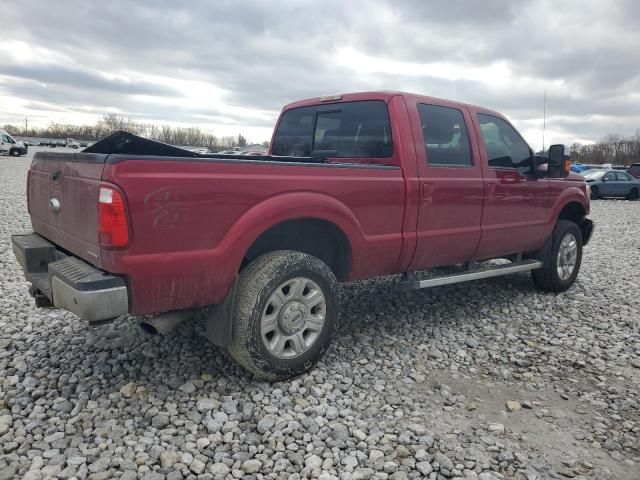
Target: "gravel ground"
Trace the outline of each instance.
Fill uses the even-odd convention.
[[[640,479],[640,202],[596,201],[591,209],[598,228],[585,254],[577,284],[567,294],[538,294],[526,274],[425,291],[401,292],[395,278],[344,286],[341,332],[327,356],[313,372],[291,381],[271,384],[256,381],[233,363],[225,351],[207,343],[197,320],[182,324],[170,338],[144,336],[131,318],[123,318],[110,325],[89,330],[80,319],[58,310],[36,310],[10,248],[10,233],[30,230],[24,195],[29,158],[0,158],[0,480],[16,478],[141,479],[295,478],[348,479],[542,479],[547,478]]]

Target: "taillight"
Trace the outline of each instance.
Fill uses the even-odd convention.
[[[30,194],[31,174],[31,168],[30,168],[27,175],[27,187],[26,191],[27,201],[27,211],[29,215],[31,214],[30,203]]]
[[[108,247],[123,247],[127,245],[129,241],[129,232],[125,205],[122,196],[117,190],[107,187],[101,187],[99,193],[99,204],[98,221],[99,241],[101,245]]]

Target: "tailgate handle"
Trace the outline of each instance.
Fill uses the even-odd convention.
[[[51,178],[51,182],[54,184],[59,184],[61,175],[61,170],[57,170],[53,172]]]

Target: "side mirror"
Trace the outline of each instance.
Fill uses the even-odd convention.
[[[563,178],[569,176],[571,165],[568,148],[564,145],[560,144],[556,144],[549,147],[548,160],[548,166],[547,170],[549,178]]]

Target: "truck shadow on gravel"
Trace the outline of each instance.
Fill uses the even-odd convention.
[[[403,290],[399,282],[399,277],[392,277],[358,283],[345,284],[342,290],[343,314],[341,318],[342,325],[341,330],[357,328],[366,328],[372,321],[379,325],[381,319],[389,335],[404,328],[403,322],[409,321],[413,324],[418,313],[422,314],[419,320],[425,323],[452,324],[463,316],[468,316],[470,312],[469,305],[489,307],[496,311],[528,296],[543,295],[535,289],[529,275],[517,274],[512,276],[418,290]],[[476,314],[479,310],[473,309]]]

